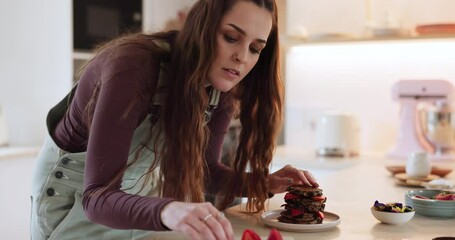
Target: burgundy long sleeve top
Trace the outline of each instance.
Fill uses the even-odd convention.
[[[148,115],[152,98],[155,92],[160,70],[160,59],[141,46],[135,44],[104,50],[91,61],[82,75],[67,114],[63,117],[52,134],[53,138],[59,147],[70,152],[87,152],[87,157],[85,169],[83,204],[86,215],[93,221],[114,228],[121,229],[166,230],[160,219],[160,212],[165,205],[174,200],[170,198],[148,197],[128,194],[120,189],[120,184],[102,195],[90,194],[109,184],[117,173],[126,165],[130,146],[134,131]],[[229,94],[222,93],[218,108],[216,108],[208,125],[210,129],[210,138],[206,158],[210,173],[210,178],[206,184],[207,192],[214,193],[222,187],[223,179],[229,179],[233,172],[220,162],[223,139],[233,115],[233,109]],[[100,88],[99,95],[95,100],[90,110],[93,116],[90,127],[87,119],[86,108],[92,99],[92,95],[96,87]],[[133,98],[138,100],[129,113],[124,117],[124,111],[129,107]]]

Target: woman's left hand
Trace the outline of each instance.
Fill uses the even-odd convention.
[[[310,172],[305,170],[300,170],[291,166],[292,165],[286,165],[286,166],[268,176],[269,188],[269,192],[274,194],[281,193],[286,191],[287,187],[293,184],[300,184],[305,185],[311,187],[320,187],[316,180]]]

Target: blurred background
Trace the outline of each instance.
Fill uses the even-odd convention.
[[[356,112],[376,105],[377,114],[385,117],[380,125],[390,131],[386,135],[394,135],[394,121],[397,117],[397,104],[392,103],[388,93],[392,82],[405,78],[442,78],[454,82],[453,54],[448,54],[453,47],[454,33],[443,29],[431,34],[415,32],[418,26],[436,24],[455,24],[455,2],[450,0],[350,0],[340,1],[276,0],[279,6],[284,78],[288,87],[288,107],[304,107],[295,114],[302,115],[306,119],[297,119],[298,115],[286,120],[288,125],[298,121],[298,128],[310,128],[307,117],[328,108],[342,108]],[[7,142],[11,146],[39,146],[46,134],[44,120],[48,109],[64,96],[73,84],[74,74],[84,62],[91,58],[91,51],[95,45],[128,31],[140,30],[147,32],[180,28],[187,12],[195,0],[136,0],[132,1],[82,0],[77,1],[65,0],[18,0],[0,2],[0,24],[2,32],[0,47],[0,144]],[[368,149],[382,150],[388,147],[377,143],[361,143]],[[363,101],[351,103],[345,96],[346,92]],[[285,130],[279,143],[295,138],[286,135]],[[293,90],[301,97],[295,100]],[[377,94],[371,98],[372,90]],[[371,118],[360,123],[371,122]],[[369,133],[364,139],[371,138]]]

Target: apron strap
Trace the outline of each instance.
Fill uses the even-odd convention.
[[[210,91],[209,102],[208,106],[206,107],[205,114],[205,122],[208,123],[211,119],[212,115],[214,111],[218,106],[219,101],[220,97],[220,91],[212,87],[211,87]]]
[[[51,137],[53,134],[53,132],[55,128],[59,122],[65,114],[73,98],[75,92],[77,88],[77,82],[73,87],[71,91],[56,105],[52,108],[49,111],[47,115],[46,122],[48,131]]]

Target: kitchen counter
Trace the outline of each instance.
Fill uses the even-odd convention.
[[[404,161],[387,159],[381,154],[364,154],[355,158],[319,158],[310,153],[304,154],[297,147],[278,147],[273,163],[273,171],[287,164],[303,169],[310,170],[318,181],[327,199],[325,210],[340,215],[341,222],[337,227],[329,231],[314,233],[300,233],[280,231],[284,237],[296,239],[315,239],[319,240],[330,239],[363,239],[430,239],[440,236],[450,236],[455,237],[455,218],[450,219],[425,217],[417,214],[408,222],[402,225],[392,225],[382,224],[371,215],[370,208],[376,199],[381,202],[404,202],[404,193],[413,188],[396,185],[393,176],[386,170],[385,165],[404,165]],[[270,229],[259,222],[259,214],[250,216],[240,212],[245,210],[245,204],[226,209],[226,216],[230,219],[237,237],[240,237],[242,232],[248,228],[255,230],[261,236],[268,236]],[[284,202],[283,198],[284,194],[279,194],[271,198],[268,205],[269,210],[279,209]],[[433,165],[455,168],[455,161],[450,162],[433,162]],[[455,183],[455,173],[451,172],[446,178]]]
[[[412,188],[398,186],[394,184],[394,180],[384,166],[388,164],[404,164],[404,162],[387,160],[380,154],[364,154],[356,158],[334,159],[317,158],[311,153],[302,153],[299,147],[279,147],[274,158],[272,169],[274,171],[287,164],[291,164],[298,168],[310,170],[317,179],[327,197],[326,211],[332,212],[340,216],[342,222],[335,228],[328,231],[316,233],[299,233],[280,231],[285,240],[314,239],[320,240],[335,239],[363,240],[368,239],[431,239],[437,236],[455,236],[455,219],[430,218],[416,214],[410,222],[398,226],[381,224],[370,214],[370,208],[375,200],[386,202],[404,201],[404,193]],[[30,206],[29,193],[31,186],[31,174],[38,149],[32,148],[12,148],[0,154],[0,177],[3,181],[0,185],[1,196],[10,196],[0,198],[2,217],[0,217],[0,229],[5,239],[28,239],[29,231],[28,227]],[[236,240],[240,240],[244,230],[248,228],[254,230],[264,239],[268,236],[270,229],[259,222],[259,214],[250,216],[241,212],[246,206],[242,204],[230,208],[225,211],[226,217],[230,220],[235,232]],[[268,206],[269,210],[280,209],[280,205],[284,203],[283,194],[279,194],[270,199]],[[159,235],[158,239],[183,239],[180,234],[173,232],[164,232]],[[443,162],[434,164],[448,166],[454,168],[455,162]],[[455,183],[455,171],[445,177]],[[11,156],[7,159],[1,159],[1,156]],[[6,184],[13,180],[15,184]]]
[[[10,160],[11,159],[17,158],[34,157],[37,155],[40,149],[39,147],[28,147],[8,146],[1,146],[0,149],[0,160],[6,159]]]

